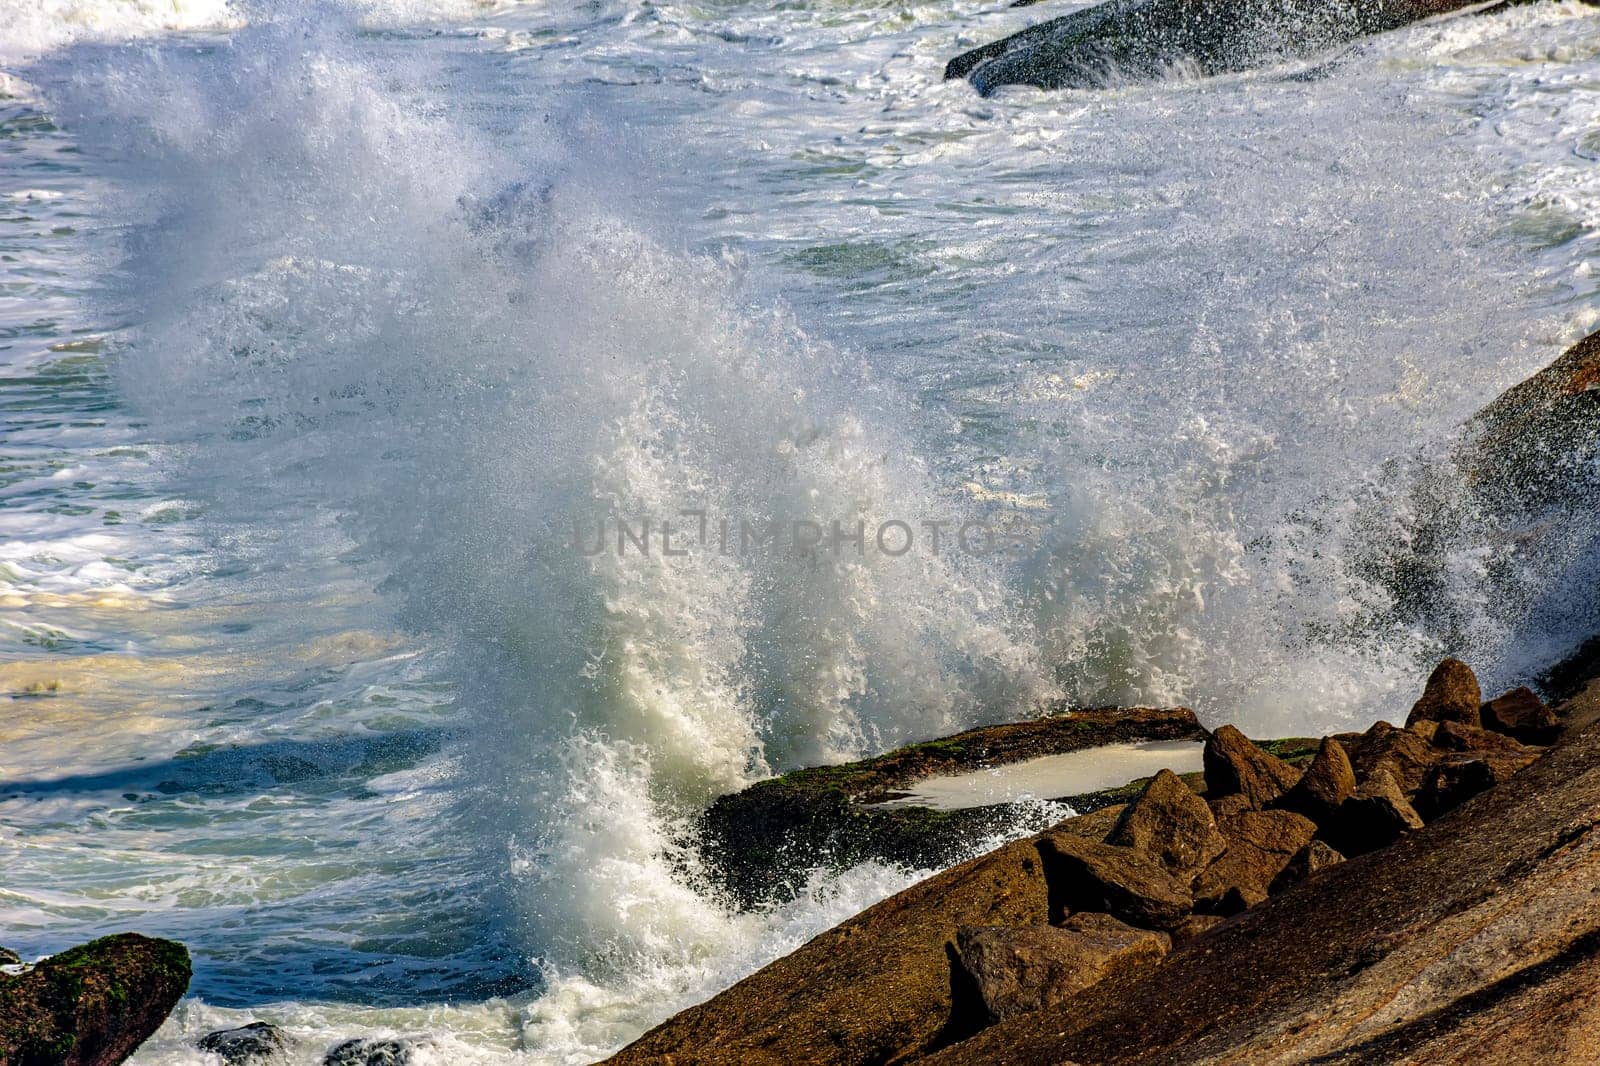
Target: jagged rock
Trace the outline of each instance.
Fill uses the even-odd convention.
[[[1424,818],[1431,820],[1507,780],[1524,769],[1538,758],[1537,754],[1480,753],[1456,755],[1440,761],[1432,770],[1417,796],[1415,807]]]
[[[1522,755],[1538,755],[1537,751],[1531,749],[1509,736],[1477,726],[1466,725],[1454,722],[1441,722],[1435,731],[1432,741],[1433,746],[1442,750],[1458,752],[1498,752]]]
[[[1436,667],[1428,679],[1423,693],[1408,715],[1407,725],[1423,720],[1440,721],[1452,721],[1475,726],[1479,724],[1482,699],[1478,682],[1471,668],[1458,659],[1447,658]]]
[[[1210,808],[1172,771],[1163,769],[1155,775],[1140,796],[1126,807],[1106,839],[1108,844],[1133,848],[1154,857],[1170,872],[1181,874],[1193,871],[1208,864],[1225,850],[1226,842],[1217,827]]]
[[[1343,803],[1354,795],[1356,788],[1356,776],[1348,755],[1335,738],[1324,738],[1313,761],[1297,783],[1277,801],[1276,806],[1301,814],[1320,825],[1328,822]]]
[[[1346,855],[1359,855],[1387,846],[1403,834],[1422,828],[1424,820],[1407,800],[1394,776],[1385,768],[1378,768],[1361,784],[1355,796],[1342,805],[1328,836],[1337,848]]]
[[[1337,738],[1346,749],[1359,780],[1365,780],[1381,767],[1391,773],[1403,791],[1409,794],[1419,788],[1428,771],[1442,754],[1411,729],[1399,729],[1386,722],[1378,721],[1363,734],[1342,734]]]
[[[211,1032],[200,1038],[196,1045],[199,1050],[217,1055],[222,1058],[226,1066],[248,1066],[248,1064],[268,1062],[283,1055],[288,1050],[288,1042],[281,1029],[269,1023],[253,1022],[243,1026]]]
[[[1125,921],[1148,928],[1163,929],[1172,927],[1190,913],[1193,904],[1180,882],[1174,879],[1158,861],[1133,849],[1096,842],[1061,833],[1045,833],[1039,843],[1046,882],[1049,886],[1052,917],[1059,917],[1082,911],[1109,913]]]
[[[1299,851],[1313,840],[1318,827],[1306,817],[1288,810],[1250,810],[1220,821],[1219,826],[1227,840],[1227,851],[1193,880],[1194,909],[1203,913],[1229,915],[1266,899],[1272,882]]]
[[[1298,781],[1300,774],[1295,768],[1256,746],[1232,725],[1224,725],[1213,732],[1207,740],[1203,752],[1203,763],[1208,796],[1217,797],[1238,793],[1244,795],[1255,808],[1263,808],[1278,798]]]
[[[1566,737],[1533,765],[1459,812],[1404,837],[1379,857],[1341,864],[1213,929],[1195,949],[1174,951],[1160,966],[1132,980],[1109,979],[1065,1003],[1007,1020],[922,1060],[929,1066],[1056,1066],[1063,1063],[1412,1063],[1511,1066],[1593,1063],[1600,1043],[1600,853],[1600,727],[1591,725]],[[1600,708],[1600,689],[1586,708],[1557,708],[1565,723]]]
[[[414,1060],[416,1049],[427,1044],[426,1040],[406,1038],[376,1039],[356,1038],[341,1043],[329,1051],[323,1061],[323,1066],[406,1066]]]
[[[1108,976],[1154,966],[1170,949],[1171,940],[1166,934],[1131,927],[1106,914],[1073,916],[1065,927],[963,927],[956,935],[958,961],[977,991],[989,1023],[1061,1001]]]
[[[128,933],[102,938],[41,960],[31,969],[19,975],[0,975],[0,1062],[25,1066],[112,1066],[127,1059],[162,1023],[187,988],[191,973],[188,952],[181,944]]]
[[[1112,0],[1035,26],[951,59],[945,70],[945,78],[967,77],[985,96],[1003,85],[1030,85],[1048,89],[1101,87],[1123,81],[1162,77],[1174,71],[1191,71],[1207,75],[1245,70],[1271,62],[1310,55],[1361,36],[1395,28],[1426,16],[1468,6],[1465,0],[1382,0],[1346,5],[1307,4],[1288,0]]]
[[[1276,895],[1303,882],[1318,871],[1345,861],[1345,857],[1336,850],[1321,840],[1314,840],[1295,855],[1269,886],[1269,895]]]
[[[0,947],[0,966],[21,964],[24,960],[15,952],[6,948]]]
[[[1248,797],[1239,792],[1229,795],[1207,799],[1208,808],[1212,811],[1213,817],[1219,824],[1222,820],[1246,811],[1255,809]]]
[[[1546,704],[1530,689],[1524,685],[1484,704],[1480,711],[1480,720],[1483,727],[1511,737],[1525,744],[1546,745],[1553,742],[1560,733],[1560,722]]]

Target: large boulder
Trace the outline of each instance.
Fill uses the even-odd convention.
[[[1228,842],[1227,851],[1196,877],[1193,883],[1194,908],[1205,913],[1229,915],[1259,903],[1268,897],[1271,885],[1295,856],[1312,841],[1318,827],[1306,817],[1288,810],[1249,811],[1221,820],[1220,827]]]
[[[1434,747],[1445,751],[1462,752],[1493,752],[1523,755],[1538,755],[1538,750],[1527,746],[1505,734],[1473,725],[1467,725],[1451,721],[1438,723],[1432,734],[1431,742]]]
[[[1479,725],[1482,700],[1479,684],[1473,671],[1463,662],[1454,658],[1447,658],[1438,665],[1429,677],[1422,695],[1411,709],[1407,719],[1408,726],[1419,721],[1451,721],[1474,726]]]
[[[1277,801],[1277,806],[1301,814],[1320,825],[1328,823],[1343,803],[1356,793],[1356,775],[1350,760],[1342,745],[1333,737],[1323,739],[1315,757],[1298,782]]]
[[[1141,794],[1125,808],[1106,840],[1109,844],[1134,848],[1154,857],[1170,872],[1181,875],[1205,866],[1225,850],[1226,843],[1206,802],[1197,795],[1171,770],[1162,769],[1149,783]]]
[[[959,929],[964,926],[1042,926],[1049,923],[1049,901],[1037,839],[1024,839],[945,871],[867,909],[708,1000],[677,1014],[618,1053],[611,1062],[624,1063],[694,1062],[702,1066],[806,1063],[818,1066],[861,1066],[909,1058],[940,1041],[953,1015],[951,952]],[[1058,839],[1069,839],[1075,819],[1053,830]],[[1109,826],[1104,816],[1089,816],[1101,836]]]
[[[22,1066],[112,1066],[125,1060],[162,1024],[187,988],[192,973],[188,953],[181,944],[128,933],[102,938],[46,958],[29,970],[18,975],[0,975],[0,1062]]]
[[[1417,795],[1414,805],[1421,817],[1430,820],[1497,786],[1523,770],[1539,757],[1535,754],[1525,754],[1484,752],[1456,754],[1443,759],[1433,768]]]
[[[985,96],[1005,85],[1029,85],[1047,89],[1103,87],[1125,81],[1164,77],[1176,71],[1209,75],[1244,70],[1275,61],[1310,56],[1357,37],[1395,28],[1430,15],[1471,6],[1468,0],[1369,0],[1363,3],[1329,4],[1298,0],[1113,0],[1062,16],[953,58],[945,68],[945,78],[967,78]]]
[[[425,1038],[355,1038],[340,1043],[328,1051],[323,1060],[323,1066],[408,1066],[416,1060],[418,1050],[432,1044]]]
[[[1042,926],[1012,927],[962,927],[956,939],[959,963],[981,1003],[987,1023],[1057,1003],[1111,975],[1155,965],[1170,950],[1171,939],[1163,933],[1134,928],[1106,914],[1074,915],[1064,927]]]
[[[1543,700],[1529,688],[1522,686],[1485,703],[1480,710],[1480,720],[1483,727],[1511,737],[1525,744],[1548,745],[1560,735],[1560,722]]]
[[[1216,797],[1241,793],[1254,808],[1264,808],[1280,797],[1297,783],[1301,773],[1290,765],[1258,747],[1233,726],[1225,725],[1215,730],[1207,739],[1203,752],[1203,765],[1208,796]]]
[[[1013,804],[943,810],[885,802],[903,796],[905,789],[926,778],[982,770],[1029,759],[1129,741],[1198,739],[1204,734],[1193,713],[1185,708],[1110,708],[1063,711],[1021,722],[982,727],[941,739],[914,744],[854,763],[796,770],[718,799],[704,812],[695,837],[708,871],[745,907],[793,897],[819,865],[842,869],[870,860],[920,868],[941,867],[971,854],[984,842],[1016,827],[1024,814]],[[1030,828],[1043,829],[1049,822],[1040,814]],[[1089,809],[1074,800],[1074,810]]]
[[[1049,890],[1052,919],[1061,919],[1079,911],[1109,913],[1122,920],[1146,928],[1171,929],[1192,911],[1192,900],[1182,885],[1159,862],[1141,852],[1057,832],[1044,834],[1038,845]]]

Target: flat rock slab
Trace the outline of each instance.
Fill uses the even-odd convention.
[[[871,859],[918,867],[946,866],[1001,830],[1018,826],[1020,808],[1011,804],[943,810],[883,803],[922,779],[957,774],[1118,743],[1203,739],[1203,730],[1188,708],[1122,708],[1072,711],[1021,722],[980,728],[853,763],[795,771],[720,798],[704,814],[699,829],[699,842],[707,867],[743,906],[753,906],[767,899],[789,899],[817,866],[843,869]],[[1043,815],[1037,823],[1022,828],[1044,829]]]

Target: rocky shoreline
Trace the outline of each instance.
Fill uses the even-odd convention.
[[[1391,1061],[1374,1048],[1437,1046],[1454,1050],[1486,1028],[1509,1027],[1544,1052],[1559,1041],[1600,1041],[1600,985],[1577,988],[1600,964],[1600,903],[1581,882],[1600,871],[1600,840],[1590,807],[1600,796],[1600,665],[1592,646],[1565,668],[1582,676],[1553,708],[1525,688],[1483,703],[1470,668],[1455,659],[1439,664],[1402,727],[1381,721],[1363,733],[1324,737],[1302,771],[1225,725],[1209,734],[1199,789],[1163,770],[1131,802],[1080,815],[941,873],[867,910],[697,1007],[684,1011],[620,1052],[611,1062],[735,1063],[1064,1062],[1220,1061]],[[1373,1009],[1350,1014],[1352,996]]]

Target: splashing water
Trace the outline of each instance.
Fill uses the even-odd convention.
[[[1084,94],[975,96],[933,74],[966,34],[1000,34],[1023,16],[961,4],[893,9],[749,3],[728,9],[253,8],[158,18],[93,38],[204,24],[230,33],[123,48],[83,43],[28,68],[54,123],[20,142],[40,154],[65,135],[85,160],[50,192],[116,230],[39,236],[50,255],[79,255],[95,283],[61,292],[108,339],[93,387],[114,424],[40,439],[83,484],[119,473],[146,502],[137,526],[104,524],[109,498],[49,474],[29,546],[8,552],[16,594],[56,612],[55,648],[18,651],[17,684],[110,686],[99,702],[56,702],[63,731],[120,721],[106,754],[65,780],[48,740],[23,744],[6,816],[30,827],[17,882],[61,883],[80,831],[118,842],[123,865],[82,871],[98,926],[137,921],[191,941],[200,955],[196,994],[140,1061],[185,1062],[193,1034],[269,1012],[315,1047],[352,1032],[433,1032],[439,1061],[588,1061],[919,875],[872,866],[816,879],[793,905],[741,915],[698,876],[688,821],[710,799],[768,774],[1029,713],[1043,700],[1180,702],[1259,732],[1318,732],[1396,713],[1430,655],[1466,649],[1491,686],[1525,677],[1595,617],[1592,603],[1554,602],[1592,570],[1594,531],[1579,517],[1510,611],[1483,577],[1492,538],[1469,529],[1441,561],[1448,611],[1408,616],[1365,560],[1405,531],[1411,487],[1384,464],[1445,449],[1461,420],[1592,324],[1598,185],[1570,156],[1585,145],[1599,35],[1580,9],[1553,5],[1420,27],[1355,49],[1315,81],[1260,75]],[[661,551],[663,519],[688,540],[699,516],[868,529],[860,550]],[[1021,529],[1017,555],[883,550],[870,530],[972,519]],[[84,923],[76,888],[7,904],[42,950]],[[597,520],[657,523],[654,554],[576,544]],[[112,588],[127,602],[159,604],[158,623],[67,604]],[[47,17],[30,50],[84,38],[72,13]],[[145,728],[113,716],[122,690],[148,692]],[[141,463],[94,452],[100,440],[148,449]],[[31,132],[43,106],[22,101],[8,121]],[[102,559],[149,560],[108,580]]]

